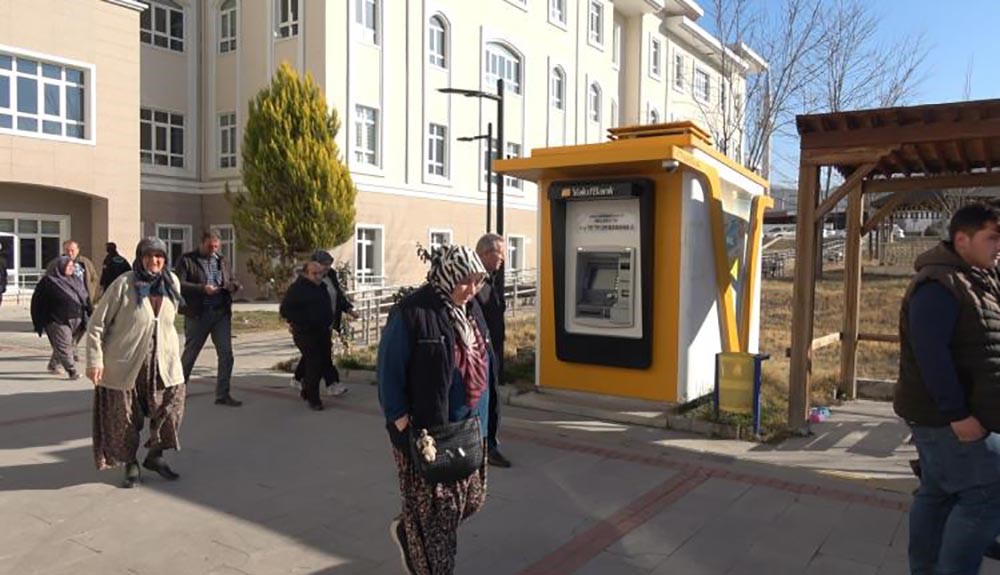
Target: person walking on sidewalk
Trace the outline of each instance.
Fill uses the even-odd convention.
[[[313,410],[321,411],[324,407],[319,394],[319,382],[321,378],[331,382],[335,377],[332,356],[332,331],[334,316],[327,290],[323,283],[325,270],[323,265],[315,261],[308,261],[303,267],[301,275],[289,288],[284,297],[279,309],[280,316],[288,321],[295,345],[300,351],[302,356],[298,366],[303,370],[301,395]]]
[[[180,449],[179,432],[185,405],[186,385],[180,358],[180,343],[174,323],[178,308],[182,303],[179,280],[166,267],[166,244],[158,238],[145,238],[137,247],[138,257],[133,270],[117,278],[108,288],[95,309],[87,331],[87,376],[95,386],[93,421],[93,447],[96,467],[100,470],[125,465],[124,487],[131,488],[140,480],[140,472],[137,455],[144,419],[149,417],[149,437],[145,445],[148,450],[142,466],[169,480],[176,480],[180,476],[164,461],[163,452],[169,449]]]
[[[1000,211],[984,204],[970,204],[955,212],[949,226],[949,239],[915,259],[916,273],[903,299],[900,316],[900,373],[894,389],[894,411],[909,424],[919,457],[920,485],[915,493],[909,521],[909,570],[914,575],[947,573],[957,575],[979,573],[983,555],[1000,531],[1000,434],[1000,354],[1000,287],[993,272],[1000,250]]]
[[[228,264],[220,253],[221,239],[213,232],[205,232],[202,237],[199,249],[183,254],[175,265],[175,272],[181,281],[181,290],[186,304],[180,310],[185,317],[184,326],[185,342],[182,360],[185,382],[189,381],[195,362],[209,336],[215,346],[217,357],[217,379],[215,404],[233,407],[237,407],[243,404],[231,396],[230,385],[234,362],[232,347],[232,294],[240,289],[240,285],[232,280]]]
[[[86,327],[87,319],[92,309],[83,281],[74,275],[74,262],[69,256],[59,256],[50,262],[45,275],[36,286],[31,299],[31,317],[35,332],[40,336],[43,332],[47,335],[53,351],[48,362],[48,372],[55,374],[60,373],[60,368],[64,369],[69,378],[73,380],[80,378],[76,366],[77,358],[76,347]]]
[[[7,268],[8,262],[4,248],[2,243],[0,243],[0,305],[2,305],[3,297],[7,289],[8,277],[8,273]]]
[[[74,240],[70,239],[63,243],[63,254],[71,258],[74,263],[74,275],[82,281],[87,291],[89,300],[91,304],[95,303],[99,294],[98,290],[99,286],[99,278],[96,271],[96,267],[90,259],[80,253],[80,249],[78,243]]]
[[[353,304],[346,296],[340,284],[336,271],[333,267],[333,257],[325,250],[317,250],[312,254],[311,261],[319,263],[323,267],[322,284],[327,292],[333,316],[332,329],[337,332],[341,332],[343,324],[343,315],[345,314],[355,320],[359,317],[353,310]],[[325,379],[325,387],[328,395],[335,396],[340,396],[348,392],[349,388],[340,382],[340,376],[335,364],[331,364],[333,370],[329,372],[332,377]],[[300,361],[297,366],[292,379],[292,386],[298,389],[302,389],[302,382],[305,376],[305,361]]]
[[[487,273],[475,252],[465,246],[447,246],[433,253],[427,283],[402,299],[391,312],[380,343],[377,364],[378,391],[398,472],[402,502],[402,514],[391,522],[390,533],[399,548],[404,568],[413,575],[446,575],[454,573],[458,524],[480,509],[486,499],[487,475],[483,453],[491,380],[497,377],[489,333],[475,296]],[[466,464],[448,481],[431,481],[423,462],[437,462],[434,440],[438,429],[451,429],[458,425],[472,444],[448,450],[448,462],[459,460]]]
[[[502,236],[488,232],[477,241],[476,252],[488,273],[486,283],[476,296],[480,304],[491,337],[494,356],[496,360],[498,377],[491,381],[489,404],[487,459],[490,465],[507,468],[511,466],[511,461],[499,450],[498,431],[500,416],[500,400],[497,384],[502,384],[504,360],[505,329],[505,318],[506,302],[503,294],[497,289],[500,277],[504,273],[505,251],[506,245]]]
[[[116,244],[112,242],[106,243],[106,250],[107,254],[104,260],[100,283],[102,291],[106,291],[109,285],[118,277],[123,274],[131,271],[131,267],[127,260],[118,253]]]

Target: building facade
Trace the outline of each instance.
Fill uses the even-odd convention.
[[[486,229],[487,155],[520,156],[532,148],[603,141],[610,126],[692,119],[710,125],[725,107],[741,106],[743,85],[726,72],[727,62],[738,62],[741,75],[761,69],[765,65],[724,47],[695,23],[703,11],[691,0],[154,0],[141,1],[149,8],[139,13],[121,8],[128,2],[88,1],[127,13],[134,31],[123,56],[141,61],[138,100],[127,109],[119,97],[111,104],[131,142],[119,149],[140,176],[123,207],[114,209],[108,229],[74,222],[95,217],[79,208],[50,211],[73,224],[65,232],[90,234],[92,247],[105,238],[130,246],[139,234],[162,237],[170,246],[171,260],[197,244],[203,229],[217,229],[238,276],[250,285],[223,189],[240,187],[240,145],[250,102],[283,61],[312,75],[342,120],[337,142],[358,189],[355,238],[333,250],[338,260],[349,261],[360,283],[402,284],[421,280],[425,268],[415,255],[416,244],[473,243]],[[532,183],[505,180],[505,224],[511,270],[535,267],[536,191]],[[439,92],[448,86],[494,93],[499,79],[505,86],[503,150],[495,140],[458,141],[496,130],[497,107],[494,101]],[[0,163],[4,148],[77,145],[28,137],[0,126]],[[0,0],[0,10],[25,11],[36,0]],[[11,50],[40,50],[27,31],[18,37]],[[9,192],[0,186],[0,220],[17,209],[8,207]],[[91,51],[106,38],[94,31],[94,37],[78,39]],[[74,12],[78,3],[44,0],[63,12]],[[75,51],[53,46],[46,51],[61,59]],[[46,185],[27,173],[25,185]],[[109,199],[118,193],[98,185]],[[88,169],[101,170],[100,162],[88,162]],[[0,120],[4,102],[0,83]]]

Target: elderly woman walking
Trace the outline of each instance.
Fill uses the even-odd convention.
[[[45,275],[36,286],[31,301],[31,316],[35,331],[39,336],[45,331],[53,351],[48,364],[48,372],[58,374],[60,368],[64,369],[70,379],[77,379],[79,375],[76,366],[76,346],[85,328],[87,315],[92,311],[87,290],[82,280],[74,275],[75,266],[73,260],[67,256],[60,256],[50,261]]]
[[[166,267],[166,244],[157,238],[145,238],[138,244],[136,261],[131,272],[119,276],[107,289],[95,310],[87,331],[87,375],[95,385],[93,421],[93,444],[96,467],[102,469],[125,465],[124,487],[131,488],[138,482],[140,475],[137,455],[144,418],[150,418],[149,437],[145,445],[149,449],[142,466],[169,480],[180,478],[163,459],[163,450],[179,448],[178,432],[183,416],[186,392],[180,356],[180,344],[174,322],[181,300],[179,280]]]
[[[487,272],[475,252],[465,246],[447,246],[433,253],[427,283],[405,298],[392,311],[378,351],[379,396],[397,466],[402,500],[402,514],[391,523],[390,534],[399,547],[406,572],[419,575],[444,575],[454,573],[458,525],[482,506],[486,496],[486,472],[483,443],[487,427],[487,409],[490,378],[496,377],[489,334],[475,294],[482,286]]]

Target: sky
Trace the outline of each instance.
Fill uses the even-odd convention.
[[[1000,0],[868,0],[872,8],[880,17],[880,28],[887,41],[908,36],[924,33],[927,50],[924,73],[912,99],[904,104],[938,103],[962,100],[966,73],[971,59],[972,65],[971,100],[1000,98],[1000,64],[996,60],[1000,55],[1000,35],[997,30],[1000,19]],[[773,168],[771,179],[773,185],[794,184],[797,177],[797,139],[774,140]],[[782,0],[757,0],[778,5]]]

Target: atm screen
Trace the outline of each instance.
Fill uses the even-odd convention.
[[[594,290],[610,291],[614,289],[618,274],[617,270],[613,267],[595,267],[593,270],[590,284],[587,288]]]

